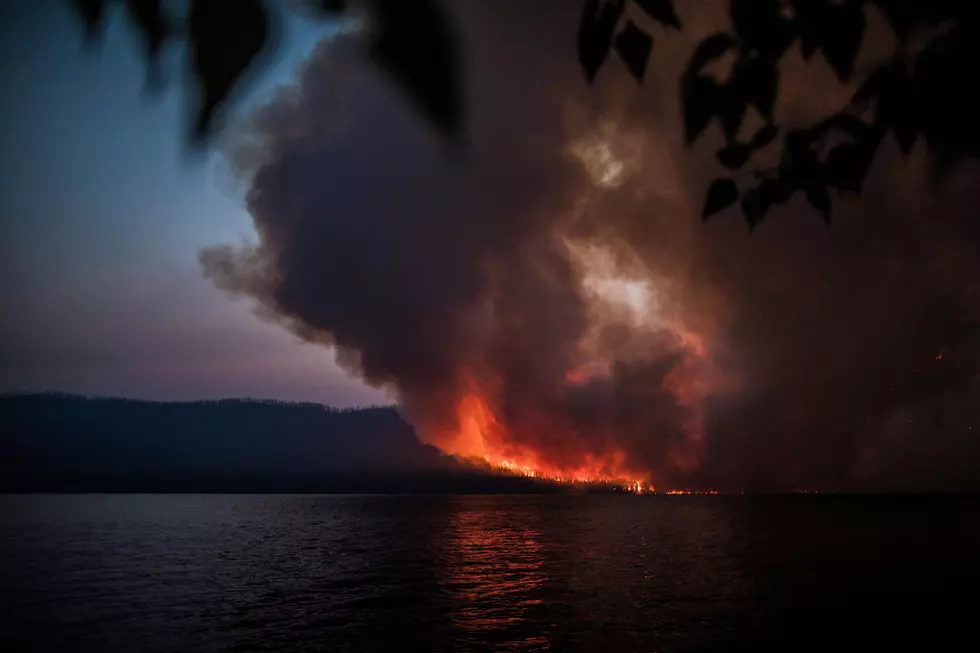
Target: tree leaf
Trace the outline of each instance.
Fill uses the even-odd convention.
[[[447,134],[454,134],[459,127],[463,114],[458,46],[449,19],[438,0],[372,0],[374,27],[374,37],[370,46],[370,56],[402,89],[428,120]]]
[[[815,140],[812,132],[805,129],[794,129],[789,132],[784,141],[783,155],[781,162],[782,174],[797,183],[802,179],[808,179],[819,172],[818,151],[814,148]]]
[[[317,8],[322,14],[331,15],[346,11],[348,7],[348,0],[313,0]]]
[[[840,80],[845,83],[849,81],[853,71],[853,67],[863,39],[866,23],[863,11],[859,4],[842,4],[834,7],[833,32],[833,37],[822,40],[820,49],[823,55]]]
[[[107,0],[71,0],[71,4],[75,11],[76,15],[83,23],[86,44],[90,46],[95,45],[101,36],[104,25],[105,10],[107,5]]]
[[[771,143],[779,135],[779,128],[775,125],[771,123],[767,123],[755,133],[749,143],[748,147],[753,151],[761,149]]]
[[[837,113],[829,119],[830,125],[839,129],[847,134],[860,143],[871,144],[876,140],[874,127],[864,122],[855,116],[845,113]]]
[[[334,21],[342,14],[348,10],[350,4],[349,0],[292,0],[304,14],[314,19]]]
[[[161,0],[126,0],[126,6],[129,14],[142,37],[148,68],[148,85],[153,88],[159,87],[162,83],[162,73],[159,67],[160,59],[165,43],[171,36],[173,32],[172,25],[164,13]]]
[[[762,116],[768,119],[772,116],[777,93],[779,75],[775,60],[765,59],[761,57],[748,57],[742,56],[734,69],[731,82],[734,86],[737,93],[749,103],[756,107]]]
[[[743,214],[752,232],[758,223],[762,221],[769,210],[775,205],[787,202],[798,189],[799,185],[790,178],[781,174],[780,176],[763,180],[756,188],[750,190],[743,194],[742,203]]]
[[[731,143],[718,151],[716,155],[720,163],[727,168],[733,170],[743,167],[748,160],[751,153],[749,147],[740,143]]]
[[[859,193],[870,167],[873,157],[874,149],[857,143],[844,143],[834,148],[828,155],[823,167],[823,175],[826,183],[842,191]]]
[[[798,189],[798,186],[793,183],[788,177],[782,175],[778,177],[764,181],[760,186],[760,190],[771,204],[778,204],[787,202]]]
[[[633,0],[639,7],[652,18],[665,26],[680,29],[682,25],[676,13],[672,0]]]
[[[811,183],[806,186],[805,193],[807,200],[816,210],[820,211],[823,216],[826,223],[830,225],[831,219],[831,201],[828,193],[825,187],[816,183]]]
[[[593,83],[599,69],[605,61],[612,43],[614,31],[624,8],[624,0],[585,0],[578,30],[577,41],[579,62],[588,84]]]
[[[188,21],[189,60],[197,97],[197,107],[192,139],[200,143],[209,135],[217,111],[223,107],[231,92],[269,44],[271,33],[270,16],[261,0],[191,0]]]
[[[804,60],[809,61],[814,53],[819,50],[823,43],[834,38],[833,12],[828,0],[794,0],[793,7],[795,14],[795,22],[798,28],[801,42],[801,53]]]
[[[884,97],[893,96],[902,84],[907,73],[903,64],[893,61],[889,61],[874,69],[859,85],[851,99],[851,104],[857,106],[873,100],[877,101]]]
[[[712,183],[707,192],[706,200],[702,214],[702,221],[706,220],[716,213],[727,208],[735,203],[739,196],[739,192],[736,182],[731,178],[718,178]]]
[[[921,125],[915,112],[915,108],[914,104],[910,103],[898,107],[898,111],[893,114],[891,124],[891,130],[900,149],[906,155],[910,153],[919,137],[921,129]]]
[[[722,88],[712,78],[701,76],[696,76],[683,81],[683,110],[686,142],[690,144],[703,132],[707,125],[719,110],[722,99]]]
[[[744,97],[729,85],[720,91],[720,101],[716,112],[720,120],[723,132],[729,142],[735,140],[743,122],[748,104]]]
[[[749,232],[752,233],[757,224],[762,221],[770,205],[764,204],[763,199],[760,195],[758,188],[754,189],[750,189],[743,194],[741,200],[741,205],[743,216],[749,227]]]
[[[730,0],[729,11],[733,29],[741,41],[745,51],[755,51],[763,54],[769,58],[775,59],[782,55],[795,39],[796,34],[792,22],[783,17],[780,0]]]
[[[622,31],[617,35],[614,45],[618,53],[637,82],[642,82],[645,74],[653,43],[651,36],[637,27],[632,21],[628,21]]]
[[[685,76],[693,76],[700,72],[708,63],[722,56],[737,45],[737,41],[731,34],[724,32],[719,32],[711,35],[702,40],[695,49],[687,64]]]

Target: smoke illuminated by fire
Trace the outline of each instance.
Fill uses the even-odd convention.
[[[683,29],[657,35],[656,60],[641,87],[619,66],[607,66],[593,88],[584,82],[568,36],[575,33],[581,2],[452,2],[467,48],[467,127],[465,154],[451,153],[369,61],[356,34],[343,34],[321,45],[292,85],[278,93],[251,123],[230,160],[247,187],[245,200],[259,238],[254,245],[213,247],[201,253],[202,267],[220,289],[253,300],[261,317],[279,322],[305,341],[331,347],[340,365],[363,381],[390,393],[421,440],[451,455],[506,474],[659,491],[908,486],[913,471],[923,486],[974,487],[980,452],[976,437],[980,307],[975,178],[965,177],[940,195],[923,196],[894,158],[877,162],[860,200],[834,202],[834,228],[827,229],[798,198],[774,211],[751,237],[734,210],[702,225],[703,193],[720,174],[715,145],[686,146],[677,84],[699,39],[729,24],[727,13],[709,3],[688,3]],[[781,72],[779,123],[787,128],[838,109],[850,96],[812,82],[800,59]],[[705,134],[722,147],[721,130],[712,125]]]
[[[578,346],[578,365],[564,371],[553,390],[563,400],[537,410],[532,406],[533,417],[512,423],[500,415],[509,380],[490,371],[482,384],[472,371],[463,371],[453,418],[448,425],[422,428],[422,437],[446,453],[494,471],[563,483],[608,485],[637,493],[653,492],[661,481],[654,470],[619,443],[631,441],[630,434],[617,432],[617,425],[600,421],[591,432],[582,432],[589,426],[574,418],[575,399],[615,380],[617,364],[644,364],[642,345],[651,337],[668,337],[675,356],[656,387],[690,410],[680,427],[683,437],[666,451],[674,466],[691,470],[698,464],[702,443],[701,401],[712,388],[707,347],[702,336],[684,329],[674,316],[666,315],[652,280],[630,275],[618,268],[610,250],[595,244],[565,242],[577,270],[590,321]],[[600,408],[605,413],[616,411],[615,401],[604,401]],[[618,329],[619,336],[611,343],[607,336],[610,329]],[[523,431],[530,428],[546,432],[531,435]],[[664,352],[656,351],[652,356],[661,357]]]

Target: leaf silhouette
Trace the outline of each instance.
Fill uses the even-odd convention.
[[[685,126],[685,137],[688,144],[693,143],[702,132],[715,114],[722,101],[722,89],[719,84],[710,78],[702,76],[697,76],[684,80],[683,95],[683,111]]]
[[[758,191],[757,200],[761,212],[758,217],[759,221],[772,206],[788,202],[801,187],[799,178],[781,172],[779,176],[765,180],[755,189]]]
[[[980,68],[980,38],[975,29],[960,28],[950,31],[945,39],[938,39],[923,50],[913,63],[912,73],[915,82],[906,87],[905,102],[897,107],[892,125],[896,140],[902,140],[904,131],[910,150],[915,140],[910,133],[916,124],[938,165],[941,161],[946,171],[964,158],[980,158],[980,99],[977,94],[964,92],[978,75]],[[972,25],[980,25],[980,8],[970,3],[974,13]],[[936,156],[940,149],[947,150],[941,160]]]
[[[734,138],[744,114],[744,102],[740,104],[738,99],[729,88],[720,84],[710,77],[698,74],[706,65],[735,47],[737,43],[731,34],[720,32],[708,36],[698,44],[689,61],[682,79],[682,99],[686,141],[689,145],[700,136],[712,118],[717,115],[721,118],[724,130],[730,141]]]
[[[870,167],[874,150],[856,143],[844,143],[834,148],[828,155],[823,167],[823,175],[828,184],[842,191],[859,193]]]
[[[682,25],[677,15],[673,4],[673,0],[633,0],[645,13],[665,26],[680,29]]]
[[[778,71],[775,61],[756,57],[742,57],[734,69],[731,83],[738,94],[757,109],[763,117],[771,119],[776,98],[778,85]]]
[[[744,166],[748,160],[751,152],[748,146],[738,143],[732,143],[721,149],[717,153],[717,158],[722,165],[729,169],[738,169]]]
[[[615,40],[615,48],[630,72],[639,83],[643,81],[653,43],[651,36],[636,26],[632,21],[628,21],[623,29],[617,36]]]
[[[783,159],[781,164],[784,174],[798,182],[799,179],[812,177],[819,169],[818,154],[814,147],[814,134],[808,130],[800,129],[794,129],[789,132],[784,140]]]
[[[458,48],[451,25],[438,0],[373,0],[374,35],[370,47],[370,56],[395,81],[431,122],[448,134],[455,133],[462,119],[462,97]]]
[[[781,176],[768,181],[760,186],[770,199],[772,203],[786,203],[799,188],[787,177]]]
[[[312,0],[312,3],[319,12],[325,15],[330,16],[346,11],[348,7],[348,0]]]
[[[805,193],[808,202],[817,210],[822,214],[826,223],[830,225],[831,219],[831,201],[828,192],[824,186],[814,183],[806,186]]]
[[[706,199],[702,214],[702,220],[706,220],[716,213],[730,206],[736,202],[739,196],[739,191],[736,182],[730,178],[719,178],[712,183],[707,192]]]
[[[862,41],[865,29],[865,19],[861,5],[855,4],[839,4],[833,8],[832,36],[823,40],[820,47],[822,54],[842,82],[849,82],[853,68]]]
[[[900,106],[893,116],[891,126],[892,132],[899,147],[904,154],[909,154],[913,148],[920,134],[921,124],[916,113],[914,104],[910,103]]]
[[[188,21],[188,35],[191,67],[197,96],[197,107],[192,136],[194,142],[204,141],[210,133],[215,115],[224,105],[230,94],[270,41],[271,31],[270,18],[261,0],[191,0]]]
[[[769,58],[778,58],[786,51],[795,39],[796,34],[791,22],[783,17],[780,0],[730,0],[729,11],[733,29],[741,41],[744,51],[755,51]]]
[[[873,72],[859,87],[852,98],[852,103],[858,105],[874,100],[876,121],[881,129],[891,129],[901,150],[908,155],[924,127],[919,104],[913,92],[915,81],[907,67],[899,61],[884,64]]]
[[[716,157],[729,169],[743,169],[754,152],[777,139],[781,131],[771,122],[780,82],[779,59],[798,37],[804,58],[820,52],[841,81],[850,80],[867,26],[863,7],[869,4],[883,13],[898,38],[896,54],[874,69],[856,91],[847,110],[786,134],[779,169],[755,172],[760,185],[741,193],[742,206],[752,226],[772,207],[802,189],[822,212],[828,188],[859,193],[883,137],[891,131],[901,151],[909,153],[920,137],[928,146],[936,176],[941,176],[968,157],[980,158],[980,104],[964,91],[980,67],[980,3],[945,0],[728,0],[731,33],[717,32],[697,43],[680,81],[686,142],[693,143],[716,116],[727,141]],[[453,134],[463,119],[457,46],[452,27],[439,0],[363,0],[374,23],[371,55],[433,123]],[[186,33],[195,105],[193,139],[199,142],[213,130],[216,119],[274,41],[272,0],[187,0],[189,15]],[[645,78],[654,39],[629,20],[618,33],[627,0],[581,0],[584,5],[578,29],[578,56],[585,78],[591,84],[613,48],[638,82]],[[171,39],[182,37],[164,14],[171,0],[112,0],[124,5],[140,37],[152,80],[162,53]],[[85,30],[86,44],[97,44],[110,0],[68,0]],[[673,0],[633,0],[636,9],[668,28],[681,28]],[[286,5],[314,10],[315,15],[331,19],[355,4],[349,0],[287,0]],[[728,83],[723,84],[703,74],[706,65],[735,49],[739,55]],[[747,140],[738,138],[748,106],[755,107],[767,123]],[[851,141],[837,146],[821,162],[818,152],[830,135],[846,135]],[[728,195],[740,196],[732,180],[716,180]],[[872,109],[874,118],[867,123],[846,112]]]
[[[588,83],[593,83],[599,69],[605,61],[612,43],[614,31],[624,8],[623,0],[586,0],[580,20],[577,41],[579,62]]]
[[[871,144],[876,140],[876,135],[874,127],[867,124],[858,118],[846,113],[838,113],[828,119],[828,122],[831,127],[835,127],[847,134],[860,143]]]
[[[142,36],[148,68],[148,85],[152,88],[159,88],[162,84],[162,73],[159,67],[160,58],[166,41],[170,38],[173,31],[170,22],[164,14],[161,0],[126,0],[126,6],[131,18]]]
[[[716,111],[721,123],[723,132],[729,142],[733,141],[737,136],[745,116],[748,104],[744,97],[729,85],[719,92],[719,101]]]
[[[812,56],[820,47],[825,40],[833,37],[833,14],[826,0],[798,0],[793,4],[796,15],[796,24],[799,30],[801,45],[801,53],[805,61],[809,61]]]
[[[771,143],[779,135],[779,128],[775,125],[771,123],[767,123],[755,133],[749,143],[748,147],[753,151],[761,149]]]
[[[84,30],[86,44],[90,46],[95,45],[100,38],[104,24],[105,9],[107,4],[107,0],[71,0],[71,4],[74,9],[76,14],[82,21]]]
[[[756,187],[755,189],[750,189],[743,194],[741,200],[741,206],[744,218],[748,224],[750,234],[754,231],[755,226],[763,219],[769,207],[762,202],[759,191]]]
[[[743,194],[741,204],[744,216],[749,226],[750,234],[762,220],[773,205],[787,200],[791,193],[789,186],[782,180],[768,179],[759,184],[756,188],[750,190]]]
[[[897,62],[890,62],[880,66],[867,76],[857,89],[851,99],[851,105],[856,106],[861,106],[871,101],[876,101],[884,97],[886,98],[895,94],[898,87],[907,73],[904,69],[904,66]]]
[[[685,72],[685,76],[693,76],[700,72],[708,63],[722,56],[737,45],[737,41],[731,34],[724,32],[719,32],[711,35],[702,40],[695,49],[690,58]]]

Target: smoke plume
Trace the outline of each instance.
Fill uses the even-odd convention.
[[[446,144],[364,58],[356,32],[321,43],[293,85],[281,89],[236,141],[230,160],[247,185],[246,201],[259,239],[252,246],[211,248],[200,255],[205,272],[221,289],[254,299],[261,313],[311,341],[333,346],[342,365],[375,386],[392,389],[421,438],[451,453],[562,478],[643,480],[659,487],[746,489],[954,489],[980,485],[980,334],[978,330],[980,229],[976,170],[963,171],[940,189],[929,188],[922,151],[905,160],[885,146],[860,199],[839,200],[831,229],[798,198],[775,212],[751,235],[735,213],[700,223],[703,190],[719,172],[711,136],[691,149],[684,146],[676,82],[693,44],[726,18],[721,3],[680,3],[683,32],[654,29],[656,45],[643,87],[610,61],[592,89],[584,83],[573,49],[579,3],[551,1],[512,3],[470,0],[453,4],[466,49],[468,132],[462,149]],[[788,57],[778,106],[784,123],[837,106],[848,96],[820,61],[807,65]]]

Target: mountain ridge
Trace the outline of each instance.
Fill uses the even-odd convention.
[[[339,409],[326,404],[245,398],[225,398],[175,402],[53,393],[8,393],[0,396],[0,445],[5,453],[0,463],[0,492],[347,492],[370,493],[435,492],[529,492],[554,491],[548,484],[475,470],[417,440],[414,430],[391,405]]]

